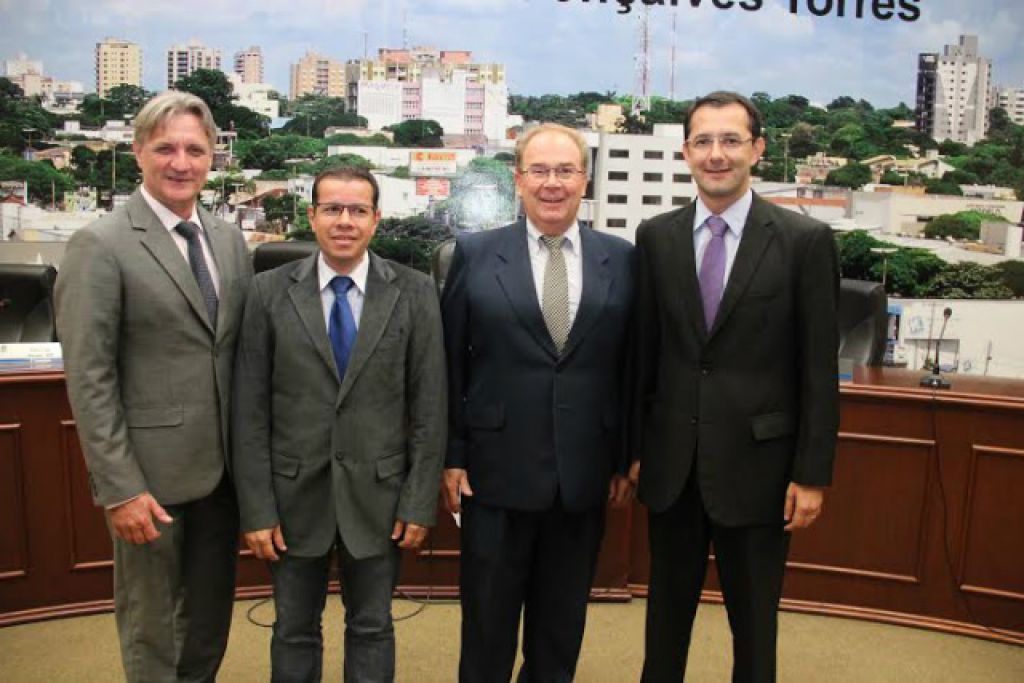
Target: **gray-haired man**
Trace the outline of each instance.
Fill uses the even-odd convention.
[[[226,647],[233,600],[238,528],[237,504],[225,470],[231,377],[236,336],[252,268],[240,231],[208,214],[196,201],[211,165],[216,129],[207,105],[189,93],[167,92],[149,101],[135,119],[134,150],[144,181],[122,208],[77,232],[69,241],[56,286],[58,332],[63,345],[68,391],[96,503],[104,507],[114,543],[114,601],[125,674],[128,681],[213,681]]]

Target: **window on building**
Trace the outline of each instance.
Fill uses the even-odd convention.
[[[644,195],[642,198],[642,205],[662,205],[662,197],[659,195]]]
[[[643,175],[643,180],[646,182],[661,182],[663,179],[663,174],[655,172],[644,172]]]
[[[611,194],[607,196],[607,203],[612,204],[627,204],[627,195],[615,194]]]
[[[624,181],[628,180],[628,172],[622,171],[609,171],[607,176],[608,180],[613,181]]]
[[[688,205],[691,201],[691,197],[681,196],[672,196],[672,206],[683,206]]]
[[[680,151],[675,151],[673,154],[673,159],[676,160],[683,160],[684,158],[683,153]]]
[[[609,218],[606,222],[606,227],[611,228],[624,229],[627,225],[626,219],[622,218]]]
[[[681,173],[673,174],[673,182],[682,183],[686,183],[690,182],[692,178],[690,174]]]
[[[609,149],[609,158],[629,158],[629,149]]]
[[[664,155],[661,150],[644,150],[644,159],[657,160],[663,159]]]

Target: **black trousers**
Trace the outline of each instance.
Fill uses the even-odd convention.
[[[690,477],[679,499],[665,512],[648,516],[651,565],[645,639],[645,659],[642,679],[643,683],[677,683],[684,679],[693,623],[705,576],[709,547],[713,543],[719,577],[733,639],[733,682],[738,683],[775,681],[776,670],[777,616],[790,535],[783,530],[781,505],[778,524],[729,528],[719,525],[708,517],[693,472]]]
[[[573,680],[585,625],[588,598],[604,528],[604,505],[578,514],[565,511],[558,500],[550,510],[530,512],[491,507],[464,498],[462,518],[460,584],[462,610],[462,634],[459,679],[462,683],[508,683],[515,663],[521,611],[523,615],[523,663],[517,681],[553,683]]]

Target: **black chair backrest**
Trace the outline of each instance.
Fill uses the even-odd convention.
[[[57,272],[54,266],[46,264],[0,264],[0,342],[7,343],[32,342],[56,342],[55,320],[52,294]]]
[[[838,308],[839,328],[839,358],[853,360],[854,365],[881,365],[886,346],[887,312],[887,298],[884,288],[880,283],[848,279],[841,279]]]
[[[253,266],[256,273],[272,269],[289,262],[309,256],[317,249],[317,242],[311,241],[294,240],[296,241],[286,241],[268,242],[260,245],[253,251]]]

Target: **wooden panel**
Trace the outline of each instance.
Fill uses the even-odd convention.
[[[64,471],[66,524],[68,529],[68,568],[72,571],[93,571],[112,568],[112,543],[102,510],[93,503],[88,482],[88,476],[73,420],[61,421],[60,448],[59,460]]]
[[[920,583],[923,562],[924,530],[928,511],[929,461],[935,444],[928,440],[848,433],[841,433],[839,439],[834,469],[833,485],[828,492],[822,517],[810,528],[793,535],[788,567],[796,571],[814,571],[908,583]],[[857,538],[856,542],[835,542],[841,538]]]
[[[28,536],[24,489],[25,482],[22,450],[21,425],[15,422],[0,424],[0,522],[0,580],[7,580],[26,576],[28,569],[28,551],[27,544]]]
[[[1021,545],[1024,540],[1024,450],[976,446],[972,450],[970,482],[963,526],[962,552],[958,553],[961,559],[958,575],[960,587],[965,592],[1024,601],[1024,566],[1021,562]]]

